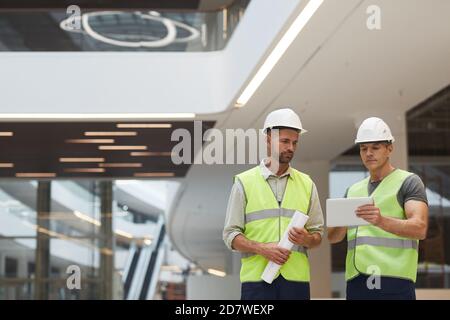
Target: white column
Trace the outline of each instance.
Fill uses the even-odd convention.
[[[331,246],[327,239],[326,232],[323,237],[321,245],[317,248],[308,251],[311,270],[311,298],[331,298]],[[325,219],[325,202],[329,195],[329,179],[330,163],[327,161],[318,161],[300,162],[293,163],[293,167],[309,175],[313,179],[318,191],[323,213]]]
[[[391,157],[391,162],[394,167],[400,168],[404,170],[408,170],[408,150],[407,131],[406,127],[407,127],[405,114],[388,117],[384,120],[387,122],[391,129],[393,135],[395,139],[394,146],[394,150]]]

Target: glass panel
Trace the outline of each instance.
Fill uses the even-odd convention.
[[[68,15],[65,9],[27,10],[10,8],[0,12],[0,51],[207,51],[222,50],[236,28],[250,0],[237,0],[230,7],[216,11],[156,11],[152,10],[130,11],[107,10],[97,11],[88,10],[72,11]]]
[[[0,299],[116,299],[151,298],[157,295],[161,287],[157,285],[165,251],[167,247],[163,219],[166,206],[166,192],[177,187],[178,183],[169,183],[162,181],[121,181],[116,184],[111,181],[69,180],[57,180],[49,182],[2,180],[0,184]],[[50,185],[50,194],[46,194],[42,184]],[[47,205],[51,205],[49,212],[41,212]]]
[[[417,283],[417,287],[426,288],[450,288],[450,160],[450,86],[442,90],[408,112],[407,117],[409,149],[409,158],[410,170],[418,174],[422,179],[427,189],[427,194],[429,205],[429,225],[426,239],[420,242],[419,269]]]
[[[450,211],[450,202],[448,198],[449,188],[445,189],[445,185],[449,185],[447,172],[450,172],[450,166],[446,165],[436,166],[428,164],[421,165],[423,166],[412,165],[411,170],[419,174],[427,187],[427,196],[429,204],[429,225],[426,239],[420,242],[419,268],[418,273],[417,287],[430,288],[450,288],[450,247],[445,244],[450,244],[450,225],[449,221]]]

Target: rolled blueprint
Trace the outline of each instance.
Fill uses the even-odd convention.
[[[278,245],[278,246],[286,249],[291,250],[294,245],[288,238],[289,230],[293,227],[303,228],[307,221],[309,217],[306,215],[298,211],[295,211],[294,215],[291,220],[283,236]],[[269,261],[261,277],[264,281],[270,284],[272,283],[275,277],[281,266],[271,261]]]

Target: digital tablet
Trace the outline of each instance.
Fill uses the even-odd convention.
[[[363,197],[359,198],[344,198],[326,199],[326,207],[327,225],[328,227],[349,226],[356,226],[369,225],[370,223],[361,218],[356,215],[355,210],[360,206],[367,204],[373,204],[373,198],[369,197]]]

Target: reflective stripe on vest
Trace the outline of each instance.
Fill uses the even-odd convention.
[[[347,250],[353,250],[356,246],[365,245],[377,246],[393,248],[409,249],[413,249],[418,250],[418,244],[416,240],[402,239],[385,238],[369,237],[359,237],[348,241],[348,245]]]
[[[271,218],[277,218],[281,216],[281,217],[292,218],[295,212],[295,210],[281,208],[279,209],[268,209],[250,213],[245,215],[245,223],[249,223],[255,221]]]
[[[382,276],[392,277],[411,280],[415,283],[417,275],[418,253],[418,240],[398,236],[373,225],[353,227],[347,228],[347,238],[348,244],[346,262],[346,280],[350,280],[360,274],[370,275],[375,266]],[[381,215],[396,219],[404,220],[407,219],[403,207],[398,203],[397,194],[406,178],[413,174],[400,169],[396,169],[383,179],[370,196],[373,197],[375,206],[380,209]],[[348,198],[357,197],[368,197],[368,186],[370,182],[368,178],[356,183],[349,188],[348,193]]]
[[[307,249],[305,247],[296,245],[290,250],[293,252],[299,252],[304,254],[307,255]],[[247,258],[256,255],[252,253],[241,253],[241,257],[243,258]]]
[[[262,175],[260,167],[257,166],[236,176],[243,188],[246,198],[245,217],[244,236],[250,240],[263,243],[279,242],[288,226],[290,221],[296,210],[307,214],[309,207],[313,184],[311,179],[306,175],[292,168],[287,181],[286,187],[281,205],[278,202],[269,184]],[[287,262],[281,267],[279,273],[287,280],[308,282],[310,278],[309,269],[309,264],[305,248],[294,247]],[[253,282],[262,281],[261,276],[268,262],[263,256],[254,254],[242,254],[240,278],[242,282]]]

